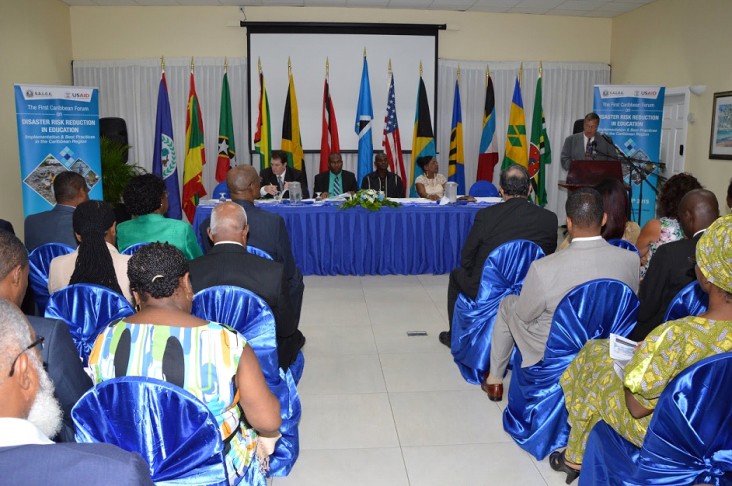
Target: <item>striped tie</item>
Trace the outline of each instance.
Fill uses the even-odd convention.
[[[342,193],[340,177],[340,174],[334,177],[333,184],[333,196],[337,196],[341,194]]]

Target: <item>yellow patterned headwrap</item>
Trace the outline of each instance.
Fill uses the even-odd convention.
[[[710,225],[701,237],[696,246],[696,260],[700,270],[709,281],[727,292],[732,293],[732,213],[719,218]]]

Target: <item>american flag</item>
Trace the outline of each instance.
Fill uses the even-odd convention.
[[[396,111],[395,100],[394,80],[392,75],[388,94],[387,109],[385,119],[385,123],[383,145],[389,164],[391,170],[401,177],[402,183],[405,187],[405,192],[408,185],[403,159]]]

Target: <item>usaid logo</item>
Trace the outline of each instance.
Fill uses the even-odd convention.
[[[87,100],[92,97],[90,93],[78,92],[69,92],[71,93],[66,93],[66,98],[69,99],[78,99]]]
[[[657,95],[657,91],[655,90],[641,90],[640,92],[640,96],[655,96]]]

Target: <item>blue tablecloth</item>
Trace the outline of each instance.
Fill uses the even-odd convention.
[[[427,273],[440,274],[447,273],[459,265],[460,252],[478,210],[489,205],[472,203],[440,206],[436,204],[403,205],[397,208],[384,208],[374,213],[359,207],[340,211],[337,205],[318,205],[261,204],[260,208],[279,214],[284,218],[291,240],[294,257],[303,274],[310,275],[423,274]],[[193,225],[200,243],[199,225],[210,215],[213,206],[201,206],[197,208]]]

